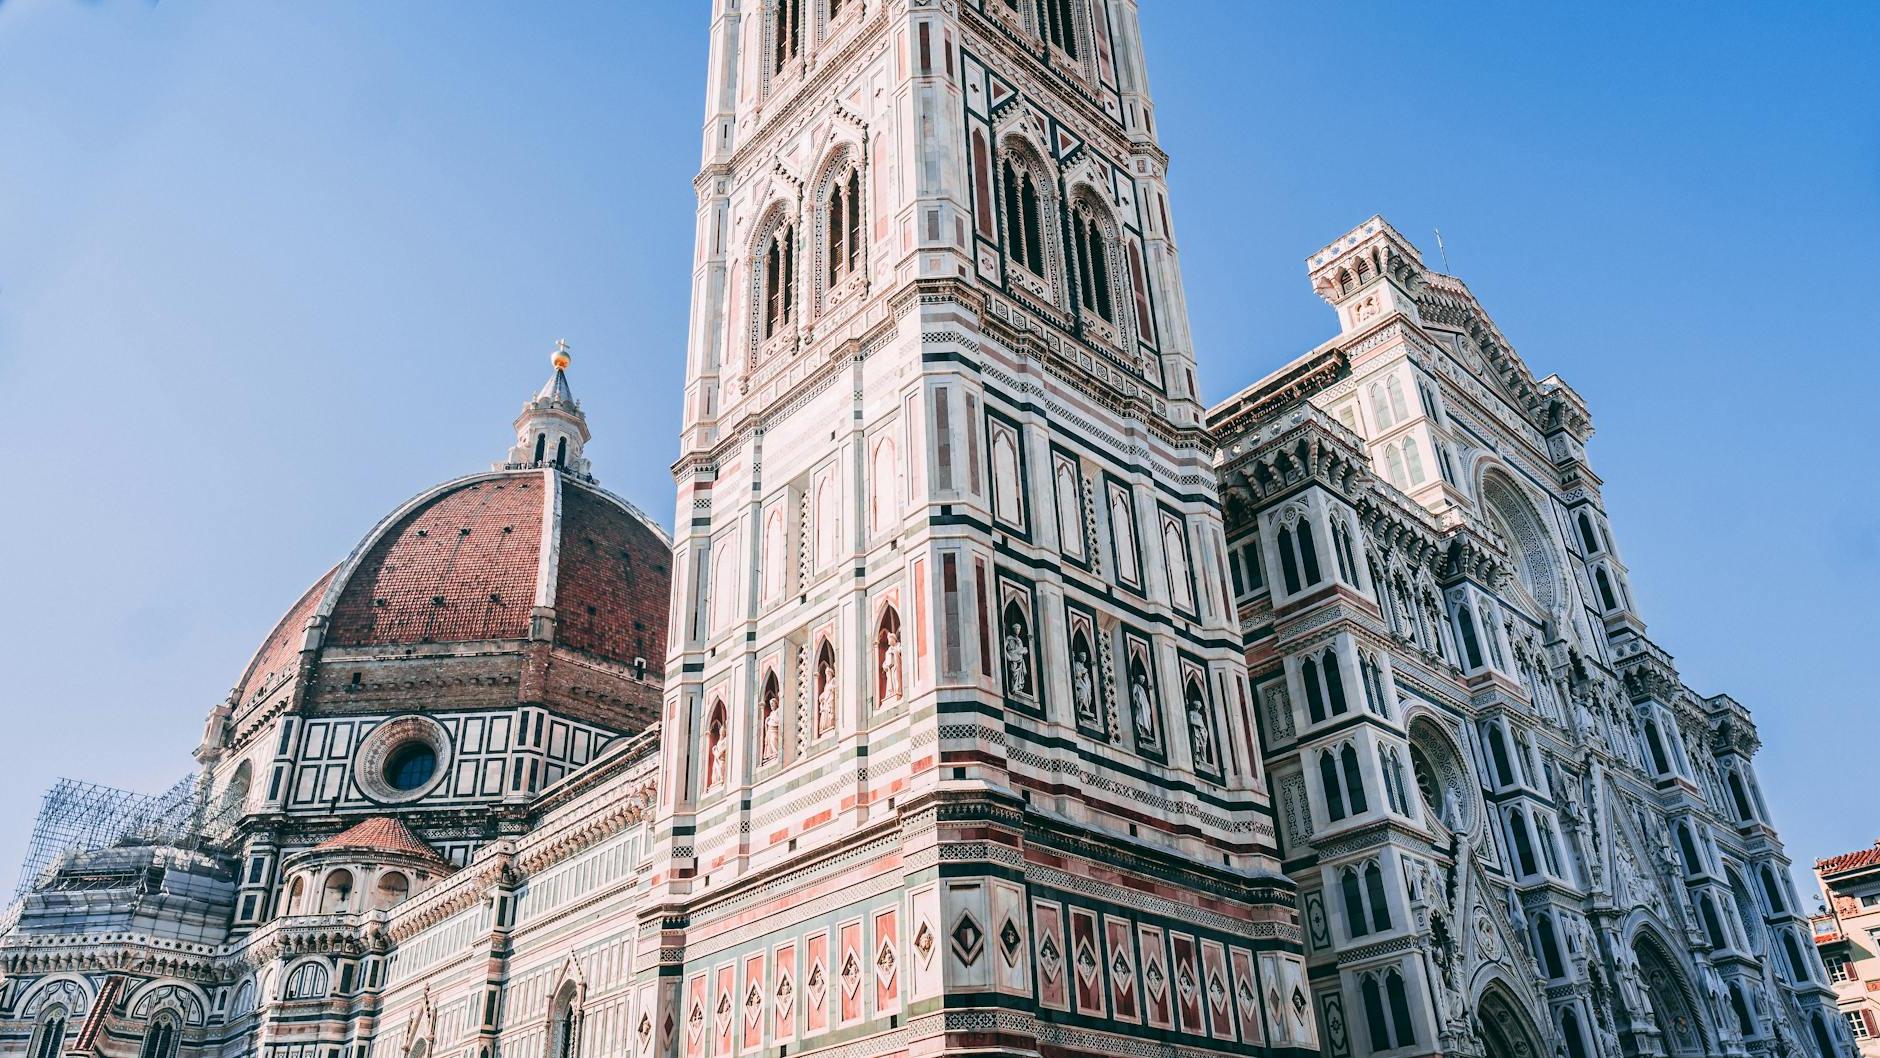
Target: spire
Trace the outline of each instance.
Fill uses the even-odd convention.
[[[505,463],[499,464],[498,468],[557,466],[567,473],[591,480],[588,460],[581,454],[590,434],[585,417],[573,395],[566,374],[571,359],[567,342],[559,339],[551,356],[553,373],[531,400],[526,403],[515,422],[516,439]]]

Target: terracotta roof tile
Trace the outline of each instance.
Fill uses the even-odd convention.
[[[443,857],[399,819],[389,816],[377,816],[366,819],[338,835],[319,844],[318,849],[357,849],[415,855],[443,862]]]
[[[1820,859],[1816,863],[1816,870],[1824,874],[1841,873],[1880,865],[1880,843],[1875,847]]]
[[[645,657],[652,668],[664,665],[670,546],[638,519],[626,514],[615,501],[569,481],[562,492],[562,526],[556,587],[557,640],[568,647],[622,663]]]
[[[539,471],[465,484],[432,499],[385,532],[351,575],[335,607],[328,642],[343,646],[526,638],[535,596],[542,526],[543,482]]]

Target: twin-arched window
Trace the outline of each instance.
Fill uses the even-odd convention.
[[[48,1007],[42,1016],[37,1036],[32,1051],[33,1058],[60,1058],[68,1025],[68,1014],[65,1008],[61,1006]]]
[[[1296,523],[1282,526],[1277,535],[1276,542],[1280,555],[1283,584],[1288,595],[1320,582],[1321,574],[1313,533],[1308,519],[1300,518]]]
[[[1332,716],[1343,714],[1348,708],[1336,649],[1328,647],[1323,653],[1306,659],[1301,665],[1300,674],[1305,691],[1310,722],[1319,723]]]
[[[1372,1049],[1378,1051],[1410,1046],[1416,1042],[1403,977],[1398,970],[1392,969],[1382,974],[1371,973],[1363,976],[1360,988]]]
[[[178,1048],[180,1027],[174,1015],[166,1011],[155,1016],[152,1020],[140,1050],[140,1058],[175,1058]]]
[[[1354,939],[1375,932],[1388,931],[1392,925],[1382,872],[1377,861],[1371,860],[1360,865],[1346,866],[1340,873],[1340,889],[1349,933]]]
[[[1321,751],[1319,759],[1320,778],[1329,821],[1336,822],[1350,815],[1362,814],[1368,810],[1357,754],[1354,745],[1348,742],[1335,752],[1330,749]]]

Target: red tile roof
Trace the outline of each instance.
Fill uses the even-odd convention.
[[[556,589],[557,640],[568,647],[624,664],[643,657],[651,668],[664,665],[669,580],[670,543],[638,518],[624,513],[617,501],[569,481],[562,491],[562,525]]]
[[[385,531],[349,578],[333,613],[327,642],[341,646],[377,645],[526,638],[535,597],[543,517],[544,479],[539,470],[470,482],[435,496]]]
[[[1824,874],[1833,874],[1868,868],[1880,865],[1880,842],[1875,847],[1820,859],[1816,863],[1816,870]]]
[[[415,855],[443,862],[443,857],[399,819],[389,816],[379,816],[366,819],[338,835],[319,844],[318,849],[354,849]]]

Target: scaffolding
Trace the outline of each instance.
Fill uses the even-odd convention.
[[[43,797],[14,894],[15,900],[26,895],[48,870],[70,853],[130,844],[165,844],[196,848],[203,844],[209,829],[204,795],[193,773],[161,793],[152,795],[62,778]]]

